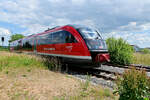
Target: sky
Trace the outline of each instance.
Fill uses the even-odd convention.
[[[45,30],[49,27],[51,27],[69,24],[80,24],[92,26],[97,28],[102,34],[102,35],[105,39],[112,36],[118,38],[122,38],[131,44],[137,45],[143,48],[146,47],[150,47],[150,0],[0,0],[0,29],[9,31],[11,35],[17,33],[22,34],[26,36],[44,31]],[[7,35],[5,32],[2,32],[2,36],[3,34]]]

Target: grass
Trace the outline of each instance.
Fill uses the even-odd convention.
[[[117,100],[118,98],[118,96],[114,96],[111,90],[107,88],[103,88],[100,86],[95,86],[91,85],[87,77],[87,80],[84,82],[80,82],[80,84],[79,88],[78,93],[75,93],[75,94],[71,96],[69,94],[69,96],[67,95],[59,97],[54,97],[54,100]]]
[[[90,76],[88,76],[86,81],[84,82],[83,82],[68,75],[50,71],[47,67],[43,62],[43,61],[44,60],[39,57],[31,55],[27,55],[21,54],[11,53],[4,51],[0,51],[0,83],[1,81],[0,88],[0,98],[3,100],[54,100],[113,100],[117,98],[118,97],[114,96],[111,90],[104,88],[100,86],[94,86],[89,83]]]
[[[0,70],[4,70],[3,69],[11,67],[11,68],[24,67],[30,68],[33,67],[31,68],[36,67],[41,67],[45,68],[43,67],[47,68],[43,65],[45,64],[41,61],[43,60],[38,57],[29,55],[21,54],[10,53],[2,51],[0,51],[0,56],[1,54],[0,59]]]
[[[134,59],[133,63],[136,64],[149,65],[150,65],[150,54],[136,53],[134,53]]]
[[[0,46],[0,51],[9,51],[9,48],[5,48]]]

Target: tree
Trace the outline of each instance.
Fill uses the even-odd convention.
[[[20,34],[16,34],[11,36],[11,40],[8,41],[11,42],[25,37],[24,35]]]

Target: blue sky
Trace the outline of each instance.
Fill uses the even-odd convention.
[[[121,37],[128,41],[131,44],[135,44],[141,47],[150,47],[150,0],[0,0],[0,28],[2,28],[9,31],[14,34],[19,33],[27,36],[28,35],[43,31],[49,27],[52,27],[60,25],[71,24],[81,24],[93,26],[99,29],[102,33],[105,38],[107,38],[113,36],[117,38]]]

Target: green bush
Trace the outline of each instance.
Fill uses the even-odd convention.
[[[115,64],[126,65],[131,64],[133,61],[133,47],[132,47],[125,41],[121,38],[117,39],[116,39],[112,37],[113,38],[108,38],[106,41],[108,48],[109,54],[110,52],[110,57],[111,63]]]
[[[150,50],[145,48],[140,51],[145,54],[146,54],[150,53]]]
[[[130,70],[125,71],[122,77],[118,77],[117,82],[116,80],[117,87],[117,91],[114,93],[118,93],[120,96],[119,100],[149,100],[150,96],[150,80],[147,75],[145,71],[143,70],[137,70],[134,68],[133,68]]]

